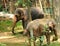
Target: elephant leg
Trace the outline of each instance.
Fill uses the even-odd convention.
[[[46,36],[47,46],[51,45],[50,44],[50,33],[46,33]]]
[[[25,29],[25,23],[23,19],[22,22],[23,29]]]
[[[37,46],[35,45],[36,37],[32,38],[31,38],[30,34],[26,35],[28,36],[28,41],[29,39],[28,46]]]
[[[33,44],[30,38],[29,40],[29,42],[28,46],[37,46],[35,45],[35,41],[34,39]]]
[[[52,38],[54,39],[51,41],[55,41],[58,40],[57,30],[56,30],[54,26],[53,28],[51,27],[48,28],[52,31],[50,32],[54,32],[52,33],[56,36]]]
[[[32,39],[29,39],[29,46],[36,46],[35,41],[34,39],[32,42]]]
[[[31,46],[31,39],[29,37],[28,41],[29,40],[28,46]]]
[[[54,36],[52,41],[54,41],[58,40],[58,37],[56,29],[55,28],[53,29],[55,37]]]
[[[22,25],[24,29],[26,29],[28,22],[23,20],[22,21]]]
[[[23,33],[24,35],[26,33],[27,21],[22,20],[22,25],[24,30]]]
[[[14,28],[15,28],[17,22],[15,22],[17,21],[13,22],[12,33],[15,34],[14,32]]]
[[[30,30],[30,37],[31,41],[30,39],[31,46],[36,46],[35,43],[35,38],[33,34],[34,34],[33,30],[31,28]]]

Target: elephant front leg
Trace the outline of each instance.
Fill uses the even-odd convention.
[[[13,26],[12,29],[12,33],[15,34],[14,31],[15,26],[17,22],[16,21],[12,23],[14,24],[11,26]]]
[[[24,30],[23,33],[24,35],[26,33],[27,21],[22,20],[22,25]]]
[[[55,37],[54,36],[52,41],[54,41],[58,40],[57,30],[56,30],[54,26],[53,28],[51,27],[48,28],[52,31],[50,32],[53,33]]]
[[[47,46],[51,45],[50,44],[50,33],[47,33],[46,36]]]
[[[32,46],[36,46],[35,43],[35,39],[33,33],[34,33],[32,29],[30,29],[30,45]]]
[[[53,29],[55,37],[54,36],[52,41],[54,41],[58,40],[58,37],[56,29]]]

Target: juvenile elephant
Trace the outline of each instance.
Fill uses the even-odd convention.
[[[15,11],[15,15],[13,20],[13,24],[12,33],[15,34],[14,31],[15,26],[18,21],[21,20],[22,20],[23,29],[26,29],[26,27],[29,21],[28,13],[28,9],[26,8],[17,8]],[[31,16],[32,20],[39,19],[45,18],[44,17],[44,15],[41,9],[39,8],[41,7],[31,7]]]
[[[54,32],[55,38],[53,38],[53,40],[57,40],[58,36],[57,38],[57,33],[55,27],[56,26],[54,21],[52,20],[45,19],[47,20],[43,19],[37,19],[35,20],[34,20],[28,23],[24,34],[28,36],[29,40],[30,41],[30,36],[31,38],[35,38],[35,40],[34,41],[36,40],[36,37],[41,37],[39,36],[45,35],[47,40],[46,39],[48,46],[50,43],[50,35],[53,31]],[[35,41],[34,44],[34,46],[35,46]],[[29,43],[30,43],[30,42],[29,42]]]

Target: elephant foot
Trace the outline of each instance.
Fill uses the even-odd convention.
[[[53,37],[52,41],[57,41],[59,39],[57,37]]]
[[[13,30],[12,33],[14,36],[16,33],[15,34]]]
[[[13,33],[14,36],[16,33]]]

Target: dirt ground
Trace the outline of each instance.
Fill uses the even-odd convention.
[[[0,42],[5,43],[5,42],[10,43],[16,43],[25,42],[26,38],[24,37],[17,37],[11,34],[13,33],[10,32],[4,32],[0,33]],[[58,38],[57,42],[60,42],[60,36],[59,39]]]
[[[13,33],[9,32],[2,32],[4,33],[0,33],[0,42],[4,42],[11,43],[16,43],[25,42],[25,38],[21,37],[17,37],[11,34]]]

